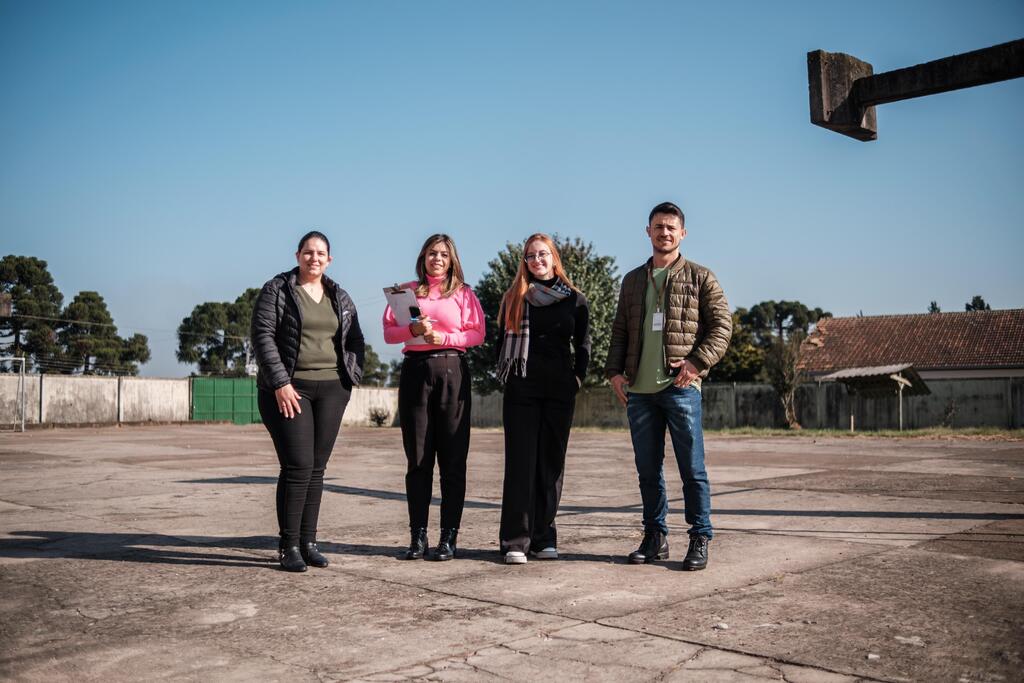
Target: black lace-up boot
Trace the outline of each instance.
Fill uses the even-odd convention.
[[[669,555],[669,547],[666,535],[659,531],[645,531],[643,539],[638,549],[630,554],[628,558],[629,563],[634,564],[639,564],[652,563],[658,560],[668,559]]]
[[[687,553],[684,559],[682,569],[689,571],[703,570],[707,566],[709,538],[702,535],[696,534],[691,536]]]

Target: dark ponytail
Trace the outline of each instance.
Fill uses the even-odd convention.
[[[305,234],[300,240],[298,245],[297,252],[301,252],[306,242],[314,238],[322,239],[327,247],[327,254],[330,255],[330,242],[326,235],[319,231],[314,230]]]

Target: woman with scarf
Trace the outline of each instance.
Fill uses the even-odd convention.
[[[503,413],[505,465],[499,545],[507,564],[525,564],[529,553],[540,559],[558,559],[555,518],[560,500],[567,444],[574,412],[575,396],[585,378],[590,355],[589,308],[585,295],[573,285],[563,269],[557,247],[549,236],[537,233],[525,240],[522,259],[512,285],[504,294],[499,315],[498,379],[504,382]]]
[[[386,343],[404,343],[399,389],[398,405],[407,469],[405,480],[411,536],[410,545],[403,556],[407,561],[428,556],[427,528],[435,459],[439,465],[441,494],[440,517],[440,537],[432,559],[443,561],[454,558],[465,497],[467,459],[470,439],[471,378],[464,355],[466,348],[481,344],[484,338],[485,317],[477,297],[465,282],[462,267],[453,241],[447,234],[434,234],[424,242],[416,262],[417,279],[402,286],[414,289],[419,315],[407,325],[400,325],[389,305],[383,314],[383,330]]]

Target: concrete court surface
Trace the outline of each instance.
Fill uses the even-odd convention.
[[[261,426],[187,425],[45,430],[0,435],[0,680],[300,680],[821,681],[1024,681],[1024,441],[709,437],[707,446],[716,530],[707,571],[680,571],[685,542],[678,474],[671,459],[666,467],[672,510],[672,559],[652,566],[630,566],[624,558],[640,539],[640,507],[628,433],[576,430],[571,439],[559,526],[561,559],[505,567],[497,552],[503,449],[499,430],[474,431],[459,560],[444,563],[395,559],[408,540],[400,433],[397,429],[344,429],[328,469],[319,536],[332,566],[295,576],[276,569],[274,495],[277,467],[270,440]],[[435,506],[430,541],[437,539]]]

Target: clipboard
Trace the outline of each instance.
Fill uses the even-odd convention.
[[[396,320],[399,325],[407,326],[413,321],[412,307],[419,307],[414,291],[410,288],[403,288],[396,285],[392,287],[384,287],[383,291]],[[406,341],[405,345],[427,344],[426,340],[421,336],[417,336]]]

